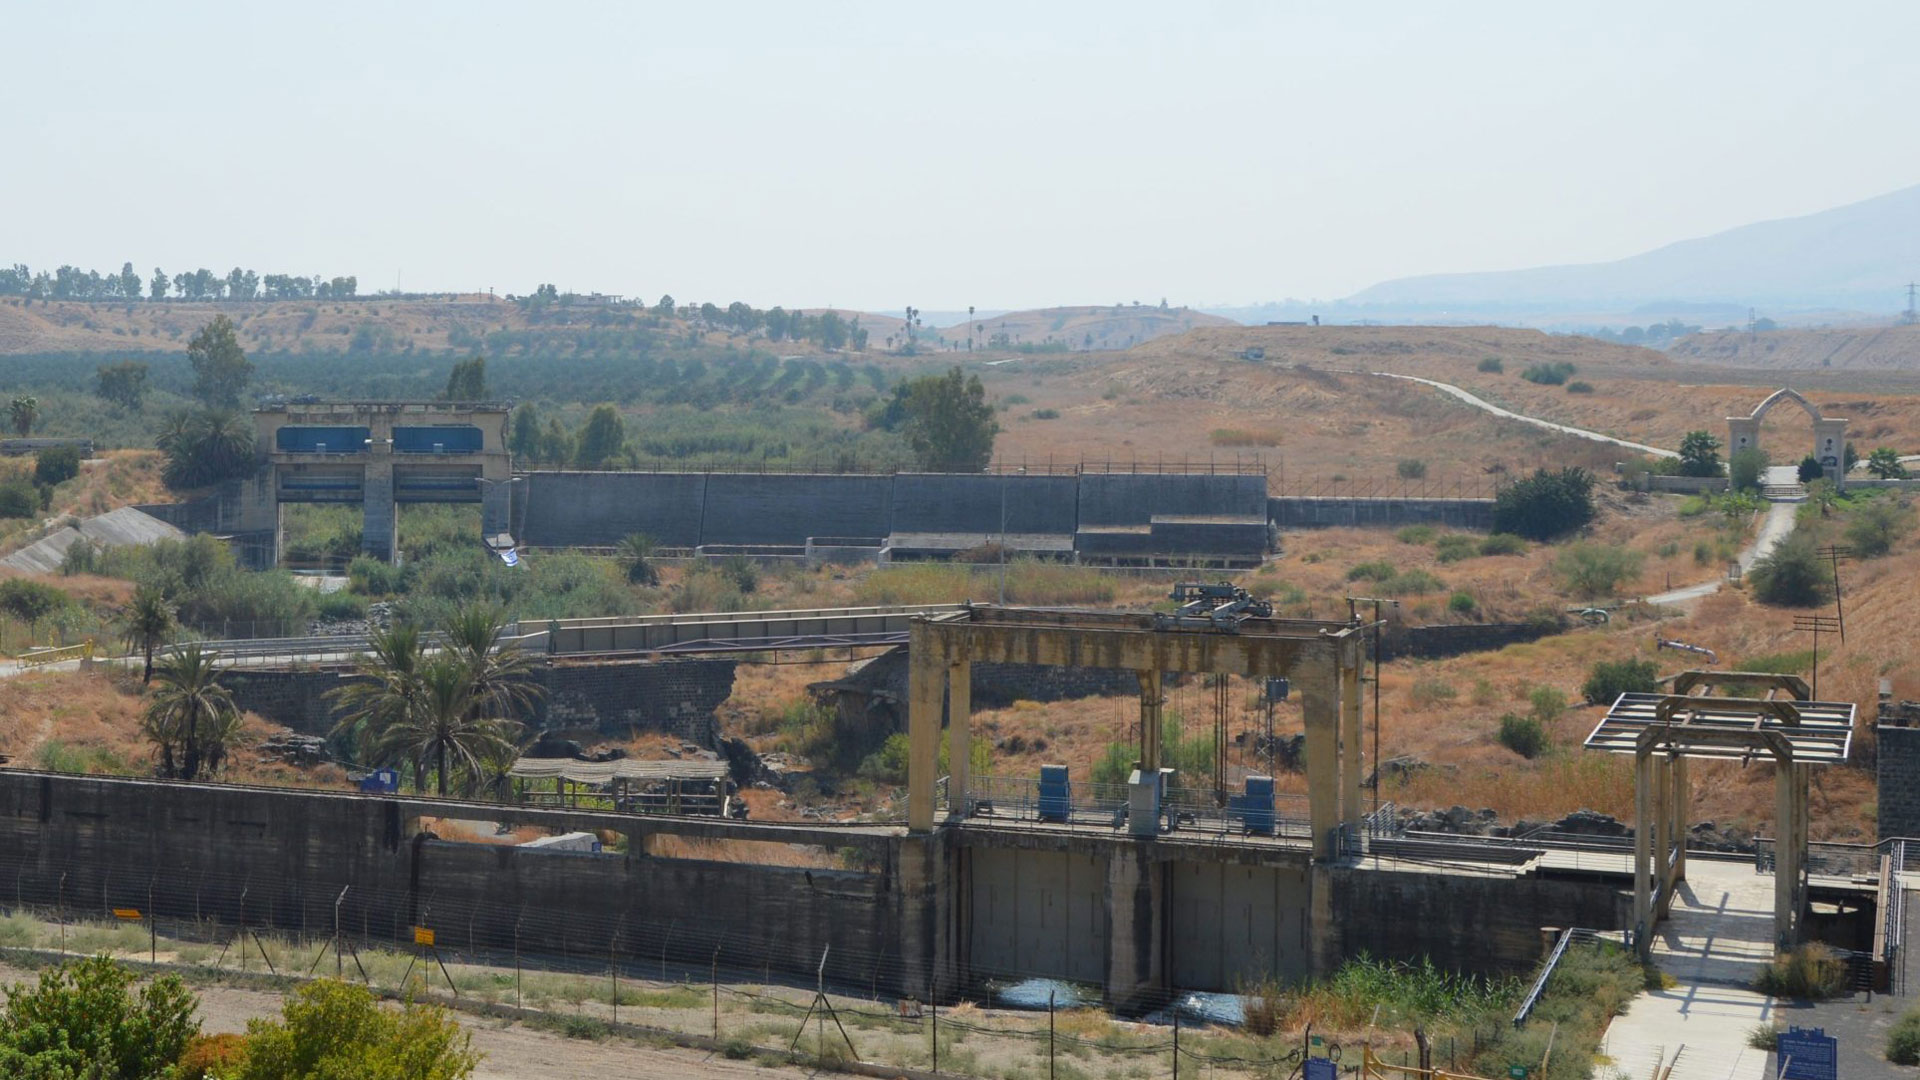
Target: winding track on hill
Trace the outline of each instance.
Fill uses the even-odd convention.
[[[1646,445],[1588,430],[1514,412],[1487,401],[1455,385],[1411,375],[1380,371],[1358,372],[1360,373],[1420,383],[1439,390],[1465,403],[1501,417],[1577,437],[1616,445],[1642,453],[1668,458],[1679,458],[1676,451]]]
[[[1493,404],[1455,385],[1415,376],[1389,372],[1354,372],[1420,383],[1441,391],[1467,404],[1501,417],[1573,436],[1607,443],[1660,457],[1678,458],[1677,452],[1634,442],[1583,429],[1517,413]],[[1798,500],[1772,499],[1753,540],[1736,558],[1743,575],[1791,533],[1795,524]],[[1718,591],[1724,583],[1724,578],[1715,579],[1647,597],[1646,602],[1656,604],[1678,604],[1700,599]],[[1793,466],[1770,467],[1767,486],[1798,487],[1798,481]]]

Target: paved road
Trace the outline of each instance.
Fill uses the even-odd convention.
[[[1787,501],[1772,501],[1754,539],[1737,557],[1743,578],[1757,561],[1767,555],[1792,532],[1800,503]],[[1657,604],[1678,604],[1699,599],[1718,591],[1724,583],[1724,578],[1716,578],[1706,582],[1647,597],[1647,602]]]
[[[1501,417],[1581,438],[1612,444],[1658,457],[1677,458],[1678,452],[1634,442],[1592,431],[1513,412],[1485,400],[1457,386],[1429,379],[1397,373],[1375,371],[1368,374],[1420,383],[1440,390],[1468,404]]]

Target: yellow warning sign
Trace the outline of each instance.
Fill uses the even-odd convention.
[[[435,932],[431,929],[417,926],[412,929],[415,945],[431,947],[435,945]]]
[[[142,913],[138,909],[126,908],[116,908],[111,910],[115,917],[122,920],[131,921],[138,921],[142,919]]]

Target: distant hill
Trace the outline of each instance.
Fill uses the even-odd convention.
[[[1669,348],[1669,355],[1677,360],[1713,363],[1749,369],[1795,369],[1822,368],[1872,370],[1920,370],[1920,326],[1898,325],[1805,329],[1783,329],[1758,333],[1736,332],[1699,333],[1682,338]]]
[[[1003,313],[941,328],[926,326],[919,331],[921,337],[946,347],[965,348],[971,334],[977,348],[1024,350],[1058,349],[1076,351],[1123,349],[1162,337],[1198,328],[1236,325],[1233,320],[1184,307],[1130,306],[1065,306]]]
[[[1767,221],[1669,245],[1615,262],[1557,266],[1497,272],[1428,275],[1387,281],[1349,297],[1344,304],[1365,306],[1450,305],[1454,306],[1539,305],[1616,308],[1670,301],[1768,306],[1798,309],[1825,307],[1889,310],[1898,306],[1904,283],[1920,272],[1920,185],[1856,203],[1801,217]]]

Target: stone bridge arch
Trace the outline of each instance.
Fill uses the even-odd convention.
[[[1747,417],[1727,417],[1729,435],[1727,444],[1729,455],[1751,448],[1758,448],[1760,425],[1766,414],[1782,401],[1790,401],[1805,410],[1813,421],[1814,443],[1811,452],[1822,464],[1828,478],[1838,483],[1842,480],[1847,418],[1824,417],[1819,409],[1798,392],[1790,388],[1780,388],[1761,401]]]

